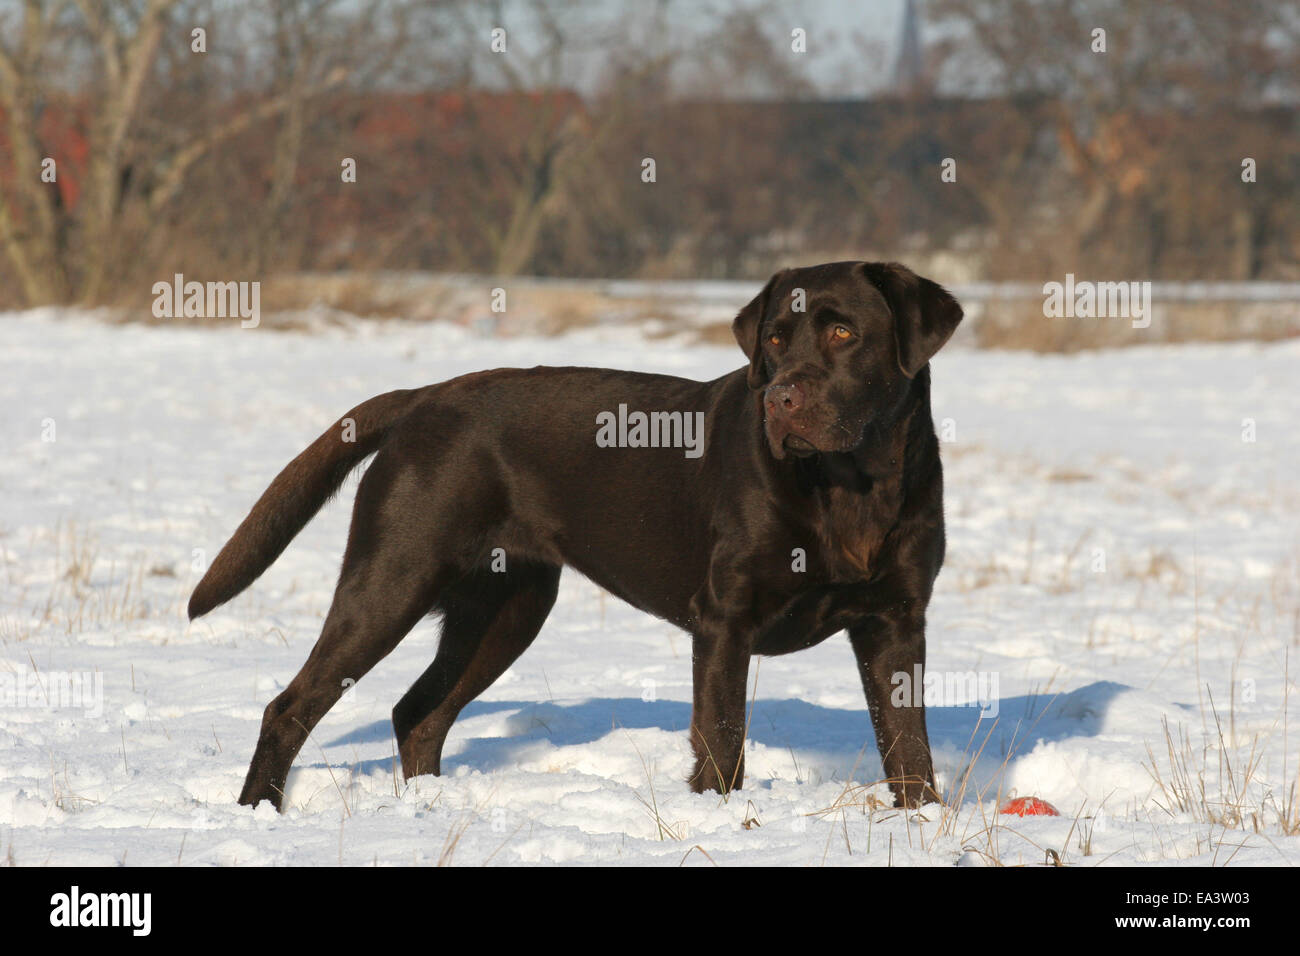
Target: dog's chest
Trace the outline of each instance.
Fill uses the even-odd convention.
[[[877,480],[866,493],[834,487],[822,490],[819,495],[822,504],[818,530],[827,572],[833,580],[847,581],[869,579],[875,574],[887,541],[898,521],[902,498],[899,481]]]

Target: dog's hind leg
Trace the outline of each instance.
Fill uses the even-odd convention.
[[[399,594],[378,585],[373,573],[362,573],[341,581],[320,637],[304,665],[285,690],[266,707],[258,743],[239,801],[252,807],[265,798],[281,808],[285,783],[291,764],[313,728],[347,689],[391,651],[428,610],[431,596],[421,587]]]
[[[432,608],[439,589],[455,578],[459,570],[431,558],[427,535],[410,517],[414,509],[402,506],[403,488],[394,480],[397,472],[381,453],[365,476],[358,491],[349,538],[336,591],[321,634],[304,665],[286,688],[266,708],[256,749],[238,802],[254,806],[267,799],[278,809],[282,806],[285,783],[292,763],[313,728],[347,689],[394,649],[416,623]]]
[[[444,613],[440,645],[434,661],[393,709],[392,717],[405,779],[421,774],[439,774],[442,749],[450,728],[463,707],[494,683],[534,640],[555,602],[561,569],[554,564],[514,560],[506,571],[477,570],[444,590],[437,600]]]

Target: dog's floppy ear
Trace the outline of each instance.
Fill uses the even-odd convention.
[[[740,311],[733,322],[733,335],[750,362],[747,377],[747,385],[754,390],[761,388],[766,384],[767,375],[759,336],[762,330],[763,319],[767,311],[772,291],[777,281],[788,270],[782,270],[771,277],[759,294]]]
[[[960,304],[940,285],[915,273],[898,263],[863,263],[867,278],[881,291],[893,313],[899,365],[908,378],[914,377],[950,338],[964,315]]]

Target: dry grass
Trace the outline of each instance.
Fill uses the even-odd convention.
[[[1281,780],[1276,787],[1270,786],[1261,773],[1266,738],[1256,733],[1245,742],[1236,745],[1226,734],[1212,696],[1209,703],[1215,733],[1205,735],[1200,745],[1194,745],[1186,727],[1171,728],[1167,719],[1163,721],[1163,750],[1158,757],[1149,744],[1147,770],[1160,794],[1155,805],[1169,816],[1180,815],[1229,830],[1263,833],[1275,830],[1285,836],[1300,836],[1300,766],[1288,774],[1286,749],[1288,724],[1285,698],[1280,723],[1283,736],[1283,764]]]
[[[874,825],[902,819],[909,847],[920,847],[933,855],[940,839],[958,840],[963,851],[977,853],[988,865],[1003,866],[1000,839],[1005,832],[1022,838],[1047,855],[1045,849],[1017,832],[1013,826],[997,821],[997,809],[1010,794],[1004,788],[1005,774],[1021,741],[1028,738],[1055,698],[1039,706],[1036,694],[1031,699],[1026,715],[1029,724],[1022,734],[1020,721],[996,771],[982,787],[976,785],[976,769],[996,731],[1000,719],[990,722],[981,737],[979,723],[973,728],[958,770],[942,795],[942,803],[926,805],[918,809],[897,808],[886,804],[877,796],[879,788],[892,782],[887,779],[864,785],[847,784],[831,805],[811,812],[808,816],[823,818],[839,816],[845,843],[852,854],[846,813],[854,809],[867,817],[866,853],[872,850]]]
[[[69,813],[75,813],[99,802],[76,791],[70,781],[68,764],[65,760],[61,767],[57,766],[53,752],[50,751],[50,767],[51,803],[60,810]]]
[[[284,274],[266,280],[262,286],[263,326],[284,330],[350,322],[353,317],[420,322],[443,321],[480,330],[488,334],[554,335],[607,322],[640,324],[652,319],[672,320],[672,310],[652,296],[615,298],[593,282],[540,280],[524,277],[462,277],[415,273]],[[505,312],[493,312],[492,289],[505,289]]]
[[[667,822],[660,813],[650,768],[635,741],[628,734],[628,739],[637,755],[647,779],[649,794],[648,799],[636,791],[635,796],[649,815],[655,826],[656,838],[661,841],[669,840],[678,841],[684,839],[688,829],[688,821]]]
[[[1300,336],[1300,304],[1292,302],[1157,302],[1149,328],[1132,328],[1132,320],[1125,318],[1045,318],[1041,298],[984,302],[972,326],[973,342],[977,347],[1023,350],[1045,353],[1068,353],[1091,349],[1187,342],[1214,342],[1246,340],[1273,341]]]
[[[414,272],[365,271],[332,273],[283,273],[261,280],[262,326],[275,329],[301,329],[351,322],[354,317],[425,322],[438,320],[512,334],[550,335],[602,323],[639,324],[655,319],[655,335],[689,331],[698,342],[731,346],[730,315],[717,314],[717,305],[691,299],[688,282],[673,288],[671,302],[651,292],[633,296],[611,294],[601,280],[549,279],[521,276],[461,276]],[[1269,301],[1158,301],[1150,327],[1136,330],[1127,318],[1074,319],[1044,317],[1041,297],[966,299],[968,318],[963,327],[963,340],[978,347],[1067,353],[1090,349],[1196,341],[1276,340],[1300,336],[1300,303]],[[212,325],[211,319],[154,319],[149,298],[128,305],[97,310],[106,321],[175,325],[178,321]],[[504,317],[490,311],[490,290],[497,287],[508,289],[508,307]],[[748,284],[738,283],[736,311],[745,303]],[[754,280],[752,295],[762,283]]]
[[[1185,835],[1196,842],[1192,856],[1213,852],[1215,865],[1229,865],[1241,847],[1249,845],[1244,835],[1300,837],[1300,767],[1289,764],[1287,711],[1290,683],[1289,666],[1284,677],[1286,691],[1274,732],[1281,735],[1283,763],[1279,780],[1266,781],[1262,762],[1271,735],[1254,734],[1240,741],[1226,728],[1211,694],[1206,694],[1206,724],[1210,731],[1198,746],[1185,728],[1162,724],[1163,751],[1159,755],[1149,746],[1147,768],[1153,784],[1147,815],[1162,858],[1188,856],[1187,848],[1167,844],[1160,825],[1182,817],[1207,826],[1209,830]],[[977,775],[976,767],[985,756],[997,725],[995,720],[980,736],[978,724],[940,803],[913,810],[892,807],[879,797],[880,788],[891,782],[885,779],[864,785],[847,784],[832,803],[807,815],[840,823],[828,834],[827,850],[833,835],[840,831],[849,847],[848,813],[855,810],[867,818],[866,850],[870,853],[874,826],[901,819],[909,842],[935,854],[941,840],[955,841],[963,853],[974,854],[987,865],[1002,866],[1014,846],[1042,855],[1043,865],[1072,866],[1097,855],[1096,836],[1106,829],[1105,799],[1097,807],[1082,806],[1059,845],[1043,846],[1020,830],[1015,818],[1002,818],[997,809],[1016,794],[1003,784],[1010,762],[1055,698],[1040,703],[1035,694],[995,772]],[[1103,864],[1118,849],[1097,861]],[[982,784],[976,784],[977,776],[987,776]]]
[[[119,565],[115,558],[102,559],[97,538],[89,529],[74,522],[58,524],[53,531],[54,545],[53,561],[54,575],[48,594],[35,605],[34,616],[41,625],[60,628],[68,635],[89,629],[124,624],[147,618],[152,611],[142,592],[145,575],[158,576],[156,568],[141,558]],[[4,636],[15,633],[12,622]]]
[[[1290,767],[1289,703],[1292,687],[1289,645],[1282,645],[1282,702],[1270,730],[1243,738],[1237,732],[1239,702],[1237,694],[1242,657],[1248,643],[1285,639],[1284,634],[1266,634],[1263,622],[1263,598],[1259,596],[1242,617],[1245,626],[1231,635],[1236,651],[1228,674],[1230,693],[1226,727],[1208,683],[1200,678],[1199,651],[1202,609],[1205,604],[1194,553],[1190,575],[1195,611],[1196,662],[1202,729],[1200,745],[1195,744],[1186,726],[1171,727],[1167,719],[1162,722],[1162,744],[1159,754],[1148,744],[1146,768],[1161,796],[1156,805],[1167,815],[1179,814],[1228,830],[1300,836],[1300,765]],[[1269,597],[1273,604],[1273,621],[1292,620],[1292,644],[1295,637],[1294,623],[1300,615],[1300,603],[1291,573],[1295,566],[1293,558],[1281,563],[1270,582]],[[1267,779],[1262,762],[1270,744],[1280,734],[1282,761],[1280,776],[1274,782]],[[1222,613],[1224,598],[1213,605],[1214,613]]]
[[[472,822],[472,817],[466,816],[450,827],[446,836],[436,864],[439,867],[451,866],[457,849],[462,838]]]

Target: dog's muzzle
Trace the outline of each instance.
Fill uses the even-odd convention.
[[[763,397],[766,433],[774,456],[781,460],[788,452],[801,458],[817,453],[818,448],[802,434],[806,429],[801,413],[804,409],[807,395],[797,383],[770,385],[765,391]]]

